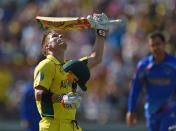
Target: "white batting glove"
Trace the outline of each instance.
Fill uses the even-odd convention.
[[[61,100],[62,105],[66,108],[79,108],[82,97],[76,93],[71,92],[63,96],[62,101]]]
[[[103,13],[101,14],[95,14],[93,15],[93,19],[97,22],[96,29],[99,29],[108,30],[108,25],[109,27],[108,23],[109,21],[107,16]]]
[[[91,25],[91,27],[96,28],[97,23],[96,22],[93,18],[93,16],[92,15],[88,15],[87,18],[89,22]]]
[[[109,21],[107,16],[103,13],[101,14],[93,14],[93,17],[92,15],[88,15],[87,18],[91,25],[93,27],[97,29],[108,30],[108,25],[109,27],[108,22]]]

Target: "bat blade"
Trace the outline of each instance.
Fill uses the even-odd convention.
[[[90,29],[95,27],[92,27],[87,18],[83,17],[49,17],[37,16],[36,19],[39,24],[43,29],[56,30],[73,30]],[[114,24],[118,24],[122,22],[121,18],[116,20],[110,20],[106,23],[100,23],[103,24],[107,24],[109,25]]]
[[[88,29],[92,28],[90,24],[86,18],[82,17],[47,17],[37,16],[36,19],[39,24],[43,29],[47,29],[62,30],[75,30]]]

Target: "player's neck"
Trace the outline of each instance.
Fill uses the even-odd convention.
[[[53,55],[60,63],[64,63],[64,51],[63,53],[59,52],[60,53],[53,53],[55,52],[51,53],[51,55]]]
[[[60,63],[64,63],[64,53],[60,53],[59,55],[55,56],[58,60]]]
[[[166,54],[165,53],[165,52],[161,53],[160,55],[156,55],[155,57],[155,61],[158,63],[164,60]]]

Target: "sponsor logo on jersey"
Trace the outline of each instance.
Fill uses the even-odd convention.
[[[37,80],[41,81],[42,80],[44,79],[44,73],[43,72],[39,72],[37,76]]]

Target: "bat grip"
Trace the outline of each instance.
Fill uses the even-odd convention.
[[[109,24],[107,25],[116,24],[120,24],[124,21],[120,19],[116,19],[118,20],[110,20],[106,22],[102,22],[101,24]]]

